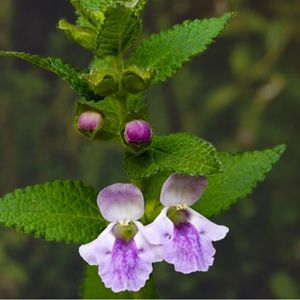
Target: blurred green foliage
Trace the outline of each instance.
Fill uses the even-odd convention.
[[[265,0],[151,0],[144,14],[146,33],[156,32],[189,18],[216,16],[231,10],[238,12],[223,36],[203,55],[188,65],[173,78],[160,87],[152,88],[147,96],[152,124],[156,133],[168,133],[182,130],[189,131],[213,142],[219,150],[231,151],[266,148],[281,143],[286,143],[288,147],[286,154],[264,183],[257,188],[251,199],[243,201],[214,220],[231,228],[228,238],[217,245],[216,263],[209,272],[186,275],[175,273],[172,266],[163,263],[156,265],[154,273],[160,296],[164,298],[300,298],[300,239],[299,235],[300,211],[297,168],[300,164],[300,146],[298,135],[300,124],[300,10],[299,1]],[[117,181],[126,181],[126,175],[122,168],[122,158],[118,149],[110,143],[94,144],[78,135],[72,127],[76,97],[66,84],[51,75],[23,62],[10,59],[0,59],[0,191],[1,195],[16,188],[57,179],[80,179],[98,189]],[[0,234],[0,298],[62,298],[79,297],[79,288],[84,264],[77,253],[77,246],[45,242],[1,227]],[[83,66],[90,62],[89,54],[69,41],[55,28],[58,19],[62,17],[73,20],[72,8],[66,0],[1,0],[0,5],[0,50],[21,50],[47,55],[63,57],[67,62]]]

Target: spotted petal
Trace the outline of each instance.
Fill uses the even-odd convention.
[[[139,219],[143,216],[144,210],[144,201],[143,196],[141,192],[135,185],[131,184],[126,184],[118,183],[109,186],[103,189],[99,194],[97,200],[98,205],[100,210],[102,214],[105,219],[111,222],[117,222],[121,220],[127,220],[134,221]]]
[[[168,208],[164,208],[161,212],[152,223],[144,227],[143,230],[144,234],[149,242],[152,244],[156,245],[163,244],[169,240],[173,232],[173,228],[174,226],[172,222],[167,216],[167,214]]]
[[[151,258],[152,263],[153,262],[159,262],[163,260],[163,249],[162,245],[158,245],[154,243],[150,243],[149,239],[147,238],[147,234],[149,237],[149,232],[145,231],[145,226],[139,222],[135,222],[135,223],[138,229],[138,232],[134,238],[135,241],[139,252],[140,257],[142,257],[147,258],[145,257]]]
[[[114,225],[113,223],[109,224],[107,228],[98,236],[98,238],[91,242],[87,244],[81,246],[80,245],[79,252],[81,256],[88,264],[93,265],[99,265],[100,261],[104,259],[105,260],[107,256],[109,256],[111,252],[111,250],[115,241],[115,237],[112,233],[112,229]]]
[[[184,204],[189,206],[196,202],[202,195],[204,190],[207,185],[207,181],[206,177],[200,176],[190,176],[178,175],[174,174],[169,177],[164,183],[161,191],[160,200],[163,205],[167,207],[174,206],[180,204]]]

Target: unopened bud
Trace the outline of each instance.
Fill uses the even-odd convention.
[[[81,112],[78,123],[78,129],[90,131],[92,131],[96,130],[102,121],[103,119],[102,115],[100,113],[93,111],[86,111],[82,113]]]
[[[149,144],[151,141],[152,132],[148,122],[147,122],[143,120],[135,120],[128,122],[125,126],[124,137],[127,143],[130,144]]]

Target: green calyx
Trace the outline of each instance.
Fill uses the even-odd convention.
[[[116,57],[112,56],[108,56],[102,59],[97,59],[92,63],[92,67],[90,73],[82,75],[82,77],[88,84],[91,90],[97,94],[101,96],[107,96],[119,93],[132,94],[137,94],[142,92],[147,89],[150,85],[154,74],[151,70],[147,69],[140,68],[134,65],[130,65],[126,67],[123,66],[123,61]]]
[[[120,125],[122,121],[122,108],[119,101],[112,97],[108,97],[103,100],[98,102],[91,101],[87,101],[83,97],[80,102],[77,103],[76,115],[74,123],[74,127],[78,130],[78,126],[77,126],[79,118],[82,113],[86,111],[94,111],[100,113],[103,119],[99,127],[95,130],[91,132],[84,130],[79,130],[85,136],[92,139],[105,141],[106,140],[110,140],[118,137]]]
[[[185,207],[186,206],[177,205],[179,206],[170,207],[167,212],[167,215],[168,217],[176,226],[186,222],[188,221],[190,215],[188,211]]]
[[[119,223],[114,226],[113,230],[113,234],[114,234],[116,238],[121,239],[127,242],[134,238],[138,230],[136,226],[133,222],[125,223]]]
[[[122,85],[124,89],[125,90],[133,94],[139,93],[144,91],[145,90],[149,87],[154,76],[154,72],[152,71],[153,70],[140,68],[134,65],[130,65],[123,71],[122,78]]]

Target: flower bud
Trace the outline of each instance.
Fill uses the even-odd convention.
[[[151,129],[148,122],[147,122],[143,120],[135,120],[128,122],[125,126],[124,137],[125,139],[128,144],[147,144],[151,142],[151,138],[152,134]]]
[[[93,111],[86,111],[82,113],[81,114],[78,121],[78,129],[90,131],[92,131],[96,130],[98,126],[99,126],[103,119],[102,115],[100,113]]]

